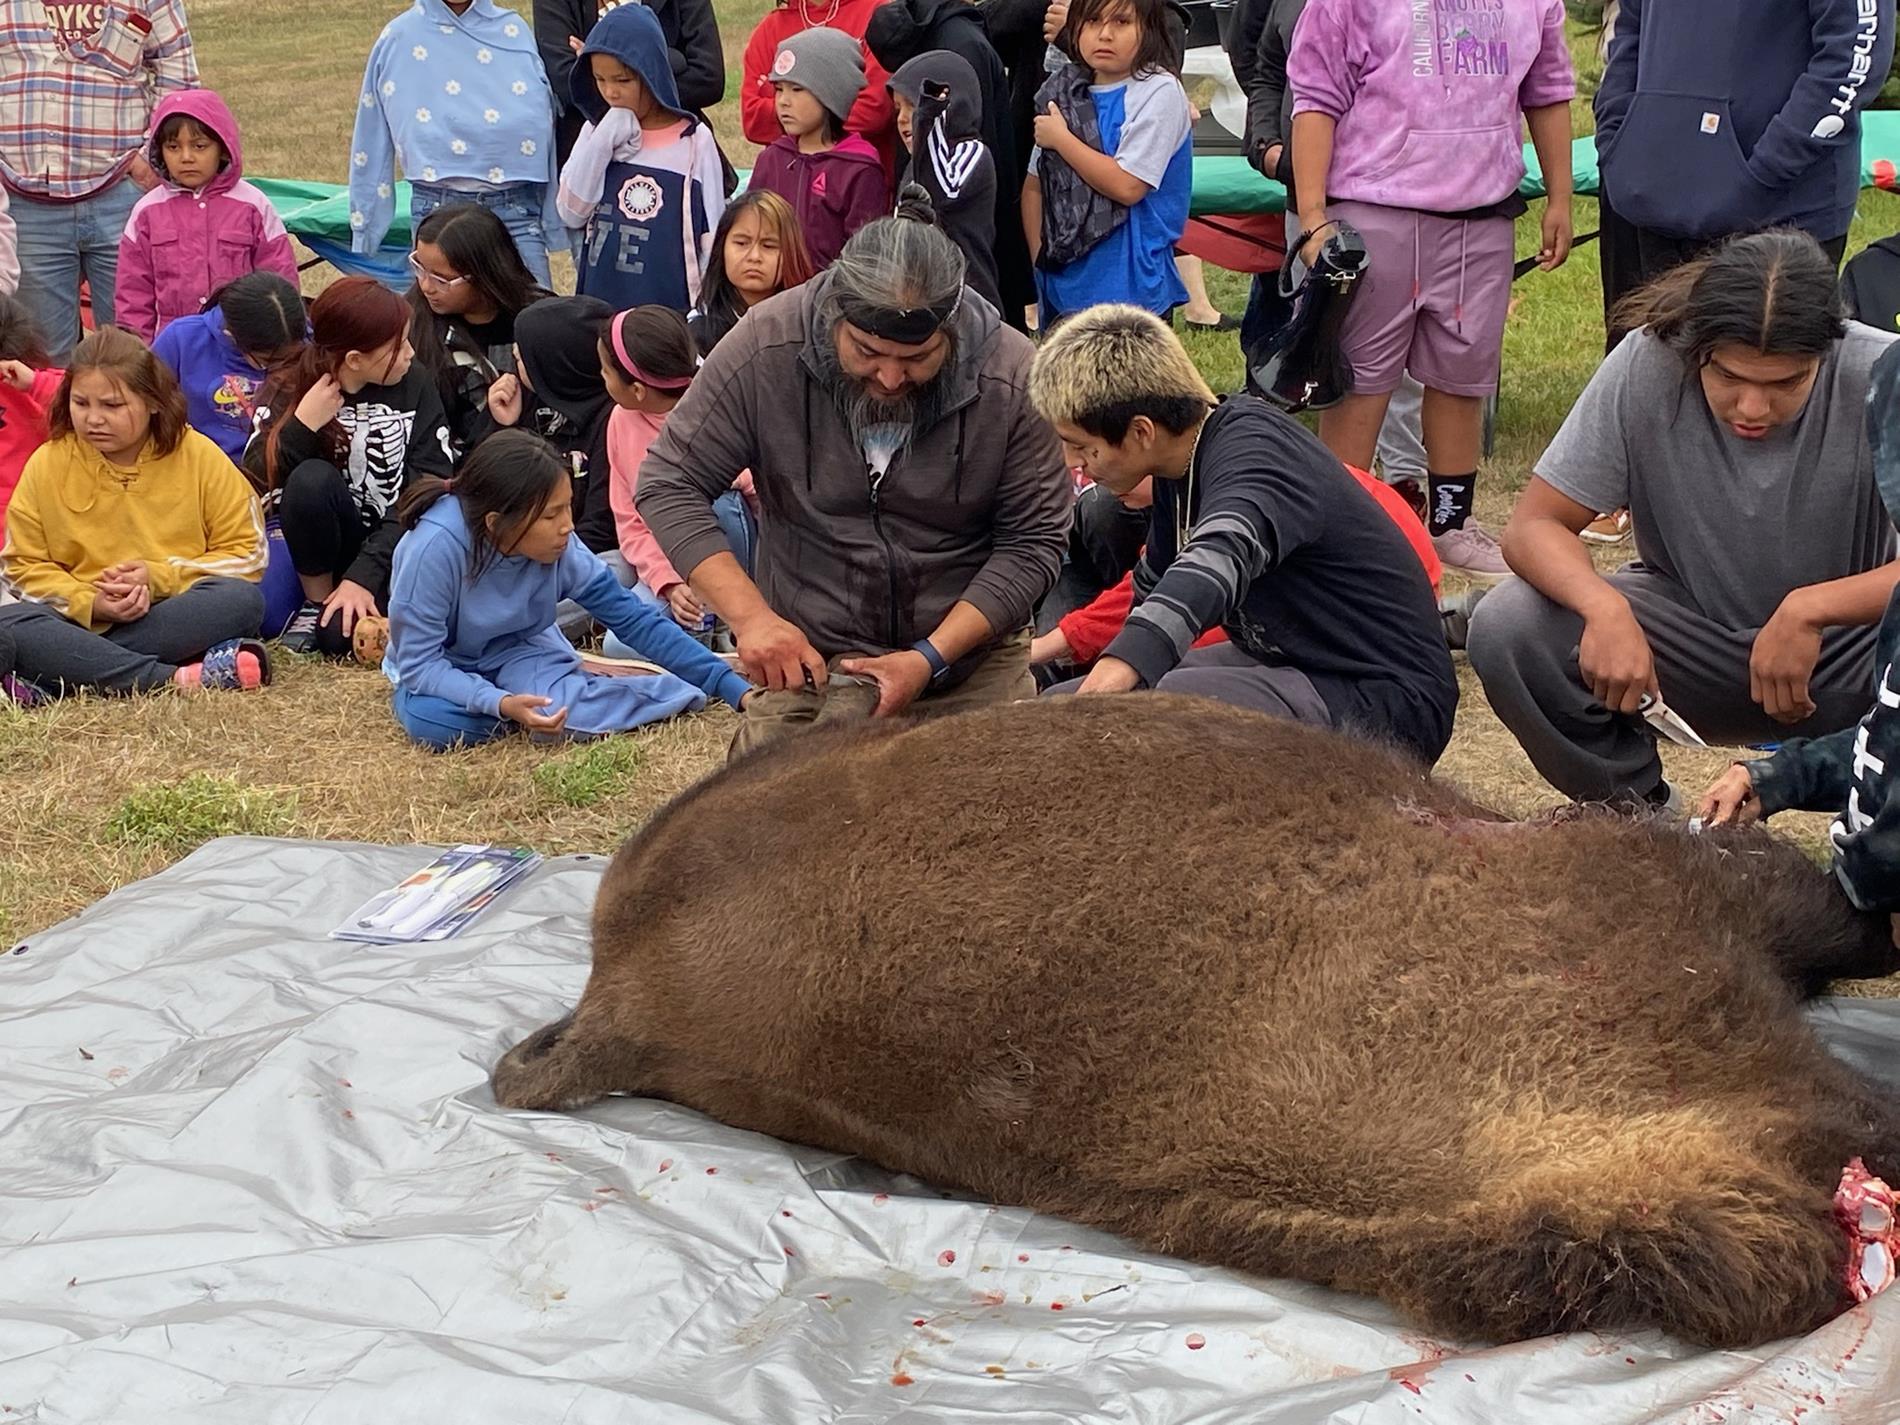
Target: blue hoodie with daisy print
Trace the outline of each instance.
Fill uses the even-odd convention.
[[[491,0],[476,0],[459,15],[441,0],[420,0],[385,26],[369,55],[352,137],[349,191],[353,251],[366,254],[379,248],[394,218],[395,164],[409,180],[477,190],[520,184],[538,185],[543,226],[551,250],[566,248],[566,236],[555,207],[555,104],[530,23]]]

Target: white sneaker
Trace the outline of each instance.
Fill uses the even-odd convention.
[[[1477,580],[1494,581],[1510,576],[1511,571],[1503,556],[1498,541],[1473,520],[1467,520],[1464,525],[1433,536],[1433,544],[1441,563],[1446,569],[1455,570]]]
[[[1580,538],[1589,543],[1608,546],[1623,543],[1631,537],[1632,527],[1630,514],[1627,508],[1600,516],[1584,529]]]

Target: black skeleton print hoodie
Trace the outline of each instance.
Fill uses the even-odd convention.
[[[381,595],[387,590],[393,552],[401,533],[394,514],[400,495],[411,481],[426,474],[448,479],[453,469],[452,445],[447,419],[436,382],[420,363],[413,363],[401,379],[389,385],[369,385],[347,395],[334,423],[322,431],[311,431],[290,410],[282,414],[277,456],[278,487],[299,464],[313,460],[328,462],[342,473],[357,505],[367,535],[361,551],[343,577]],[[267,403],[260,402],[242,464],[262,489],[270,489],[266,456],[268,438],[280,419]]]

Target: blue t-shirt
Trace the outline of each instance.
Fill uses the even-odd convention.
[[[1191,118],[1185,93],[1176,77],[1164,72],[1141,76],[1113,86],[1091,86],[1104,152],[1113,154],[1123,169],[1150,185],[1150,192],[1129,209],[1127,220],[1083,256],[1058,271],[1037,271],[1043,304],[1053,315],[1069,314],[1103,302],[1129,303],[1163,315],[1189,298],[1174,266],[1173,250],[1188,221],[1192,184]]]
[[[256,397],[267,375],[240,352],[225,331],[222,313],[215,308],[170,322],[153,343],[154,353],[172,368],[185,395],[190,426],[214,441],[235,461],[239,461],[252,432]]]

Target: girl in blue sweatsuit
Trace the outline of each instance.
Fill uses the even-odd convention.
[[[425,476],[405,490],[397,516],[406,531],[395,551],[390,598],[390,636],[386,668],[395,683],[394,714],[411,738],[434,749],[484,742],[519,727],[541,735],[593,736],[622,731],[702,707],[714,696],[738,708],[752,691],[744,679],[678,628],[663,607],[634,596],[573,534],[569,471],[545,440],[525,431],[503,430],[483,441],[451,482]],[[571,597],[638,653],[669,671],[651,676],[617,677],[585,673],[575,650],[556,628],[556,605]]]

